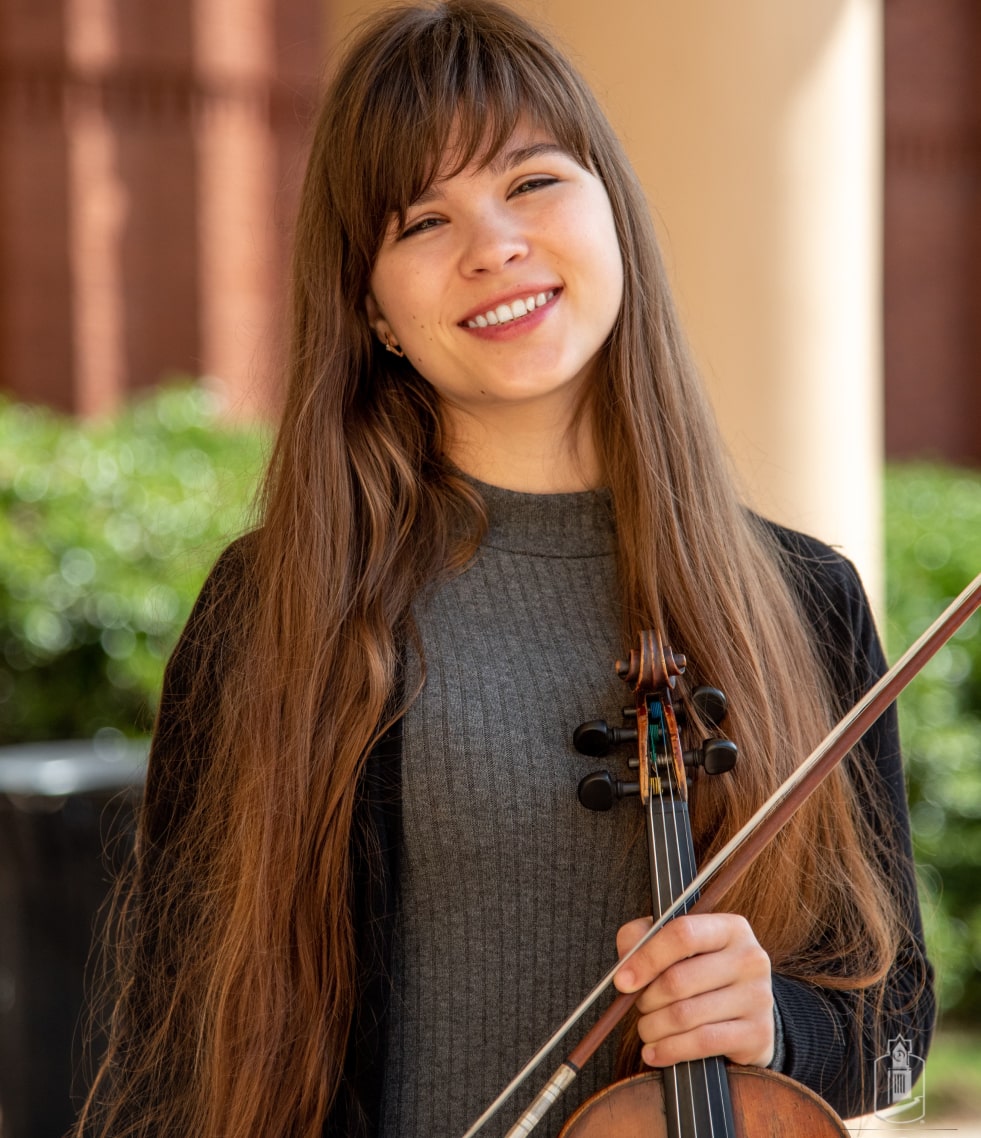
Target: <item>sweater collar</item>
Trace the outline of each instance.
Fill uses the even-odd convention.
[[[517,492],[470,479],[484,501],[488,513],[489,527],[482,546],[514,553],[566,558],[602,556],[616,552],[615,530],[611,492],[605,488],[580,492],[547,494]]]

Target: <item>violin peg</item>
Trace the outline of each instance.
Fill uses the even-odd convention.
[[[573,736],[573,744],[580,753],[595,757],[604,757],[609,751],[611,746],[627,742],[636,742],[638,736],[636,727],[617,728],[609,726],[605,720],[592,720],[580,724],[575,730]]]
[[[713,775],[733,770],[738,757],[738,746],[731,740],[719,738],[708,741],[702,748],[703,756],[703,767],[707,775]]]
[[[708,739],[698,750],[684,752],[684,761],[686,766],[692,767],[701,766],[707,775],[713,775],[724,773],[733,769],[736,763],[738,755],[738,746],[731,740],[722,738]]]
[[[609,811],[617,799],[639,794],[639,782],[623,782],[614,778],[609,770],[593,771],[581,780],[578,787],[579,802],[588,809],[595,811]]]
[[[716,727],[720,725],[726,717],[728,709],[727,697],[721,690],[708,686],[699,686],[691,693],[690,700],[698,714],[704,721]]]

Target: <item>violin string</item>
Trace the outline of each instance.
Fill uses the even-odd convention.
[[[698,1061],[702,1077],[705,1103],[711,1104],[713,1100],[710,1072],[710,1065],[715,1074],[715,1092],[714,1101],[721,1103],[726,1099],[727,1083],[723,1065],[717,1060],[703,1060]],[[692,830],[690,823],[685,832],[690,867],[696,864]],[[716,1138],[716,1129],[717,1113],[710,1105],[708,1122],[711,1138]],[[730,1138],[728,1113],[724,1108],[720,1114],[724,1133],[723,1138]]]
[[[720,1138],[731,1138],[731,1111],[727,1107],[729,1095],[726,1074],[721,1060],[712,1058],[686,1061],[672,1070],[679,1130],[697,1138],[702,1128],[697,1102],[696,1086],[700,1086],[700,1101],[704,1104],[709,1137],[716,1138],[717,1126],[721,1126]],[[675,856],[673,864],[668,858],[669,875],[674,868],[674,877],[669,884],[669,897],[679,895],[695,874],[697,865],[690,814],[689,796],[683,793],[684,788],[675,778],[668,778],[668,796],[671,807],[671,831],[667,829],[667,813],[662,806],[666,834],[670,832],[674,837]],[[674,709],[670,706],[665,716],[670,718],[672,732],[666,738],[666,765],[669,770],[679,769],[682,777],[686,777],[683,761],[679,768],[674,768],[670,762],[676,746],[680,754],[683,750]],[[681,1123],[681,1106],[679,1096],[679,1084],[687,1086],[690,1124],[687,1131]],[[684,1077],[679,1079],[678,1070],[683,1070]],[[686,904],[685,913],[691,907]]]
[[[685,826],[678,825],[679,813],[689,811],[683,785],[671,781],[672,814],[676,846],[676,858],[678,869],[678,881],[672,886],[672,896],[682,892],[687,883],[686,877],[693,877],[696,865],[690,816]],[[704,1060],[685,1062],[685,1073],[688,1090],[692,1121],[691,1130],[694,1138],[698,1138],[699,1125],[695,1090],[696,1082],[700,1080],[702,1087],[702,1100],[708,1108],[710,1135],[714,1138],[714,1111],[711,1105],[712,1101],[709,1091],[708,1063]],[[679,752],[683,751],[681,741],[677,734],[678,728],[673,708],[671,714],[674,721],[674,733],[673,740]],[[686,777],[683,758],[678,767],[680,779]],[[676,791],[678,802],[674,801]]]
[[[655,838],[653,822],[655,797],[652,791],[649,797],[648,811],[652,820],[650,830],[651,860],[658,878],[656,892],[653,898],[654,909],[660,915],[663,910],[661,899],[665,894],[661,889],[659,860],[655,857]],[[676,1120],[680,1115],[681,1092],[679,1082],[679,1067],[675,1065],[663,1071],[664,1081],[664,1093],[673,1095],[675,1109],[674,1113]],[[664,836],[666,854],[670,854],[668,812],[664,794],[659,794],[657,798],[661,816],[661,831]],[[666,859],[667,883],[667,897],[673,897],[676,891],[671,872],[672,866],[670,855]],[[677,867],[680,874],[680,862],[676,862]],[[675,834],[675,845],[677,850],[677,834]],[[651,773],[657,775],[656,769]]]
[[[685,885],[681,843],[682,835],[678,822],[679,805],[683,800],[680,787],[676,787],[674,759],[674,747],[675,741],[667,715],[667,711],[662,705],[662,743],[664,751],[670,813],[670,830],[665,819],[665,833],[673,838],[674,853],[673,862],[675,880],[669,880],[669,897],[674,897],[683,890]],[[688,1108],[692,1123],[692,1138],[698,1138],[698,1128],[692,1064],[687,1062],[682,1065],[675,1065],[672,1069],[672,1081],[675,1098],[675,1115],[680,1130],[682,1086],[687,1089]]]

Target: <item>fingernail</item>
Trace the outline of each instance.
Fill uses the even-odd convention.
[[[647,1045],[642,1050],[642,1059],[644,1063],[650,1066],[654,1066],[656,1055],[655,1048],[651,1045]]]

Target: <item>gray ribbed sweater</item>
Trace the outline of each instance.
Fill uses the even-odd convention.
[[[606,493],[526,495],[481,485],[490,514],[490,529],[474,564],[416,608],[428,672],[425,687],[405,719],[403,762],[403,835],[400,924],[395,946],[395,989],[383,1113],[385,1138],[458,1137],[616,958],[615,932],[624,921],[651,912],[641,816],[635,800],[624,802],[608,813],[590,813],[579,804],[575,791],[582,775],[602,765],[614,766],[625,777],[625,756],[597,762],[574,751],[571,732],[584,719],[604,717],[616,725],[630,693],[613,672],[613,660],[622,653],[617,605],[613,521]],[[610,1080],[611,1060],[608,1046],[537,1133],[554,1134],[576,1101]],[[488,1138],[506,1131],[504,1119],[485,1128]]]

